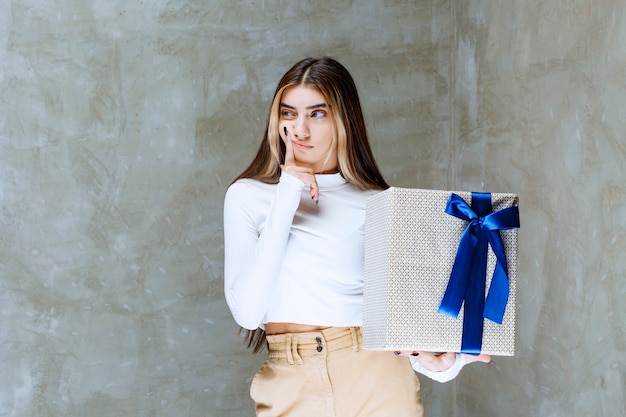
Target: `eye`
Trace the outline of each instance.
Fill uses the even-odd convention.
[[[311,115],[312,118],[320,118],[326,116],[326,112],[322,110],[316,110],[312,112]]]
[[[281,109],[280,114],[281,117],[284,118],[288,119],[296,117],[294,111],[290,110],[291,109],[283,108],[285,109]]]

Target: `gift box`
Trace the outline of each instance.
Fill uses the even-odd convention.
[[[513,356],[515,348],[515,296],[517,261],[518,198],[516,194],[458,192],[392,187],[368,198],[366,207],[363,326],[363,348],[373,350],[421,350],[435,352],[448,352],[487,353],[492,355]]]

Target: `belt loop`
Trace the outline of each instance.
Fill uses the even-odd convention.
[[[292,335],[288,334],[285,339],[285,350],[287,355],[287,359],[290,366],[294,364],[294,359],[292,353]]]
[[[359,347],[357,334],[356,329],[355,327],[350,327],[350,330],[352,338],[352,350],[356,352],[360,350]]]
[[[293,341],[291,345],[291,349],[292,357],[295,357],[296,361],[299,365],[303,365],[303,361],[301,357],[298,352],[299,338],[296,336],[295,340]]]

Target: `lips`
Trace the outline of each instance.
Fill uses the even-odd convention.
[[[307,145],[303,143],[294,140],[292,141],[295,147],[302,150],[307,150],[313,148],[313,146]]]

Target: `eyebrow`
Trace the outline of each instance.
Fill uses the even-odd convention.
[[[306,110],[309,110],[321,108],[326,108],[328,107],[326,103],[319,103],[321,104],[317,104],[310,106],[306,107]],[[280,103],[281,107],[285,107],[293,110],[297,110],[296,107],[289,105],[283,102]]]

